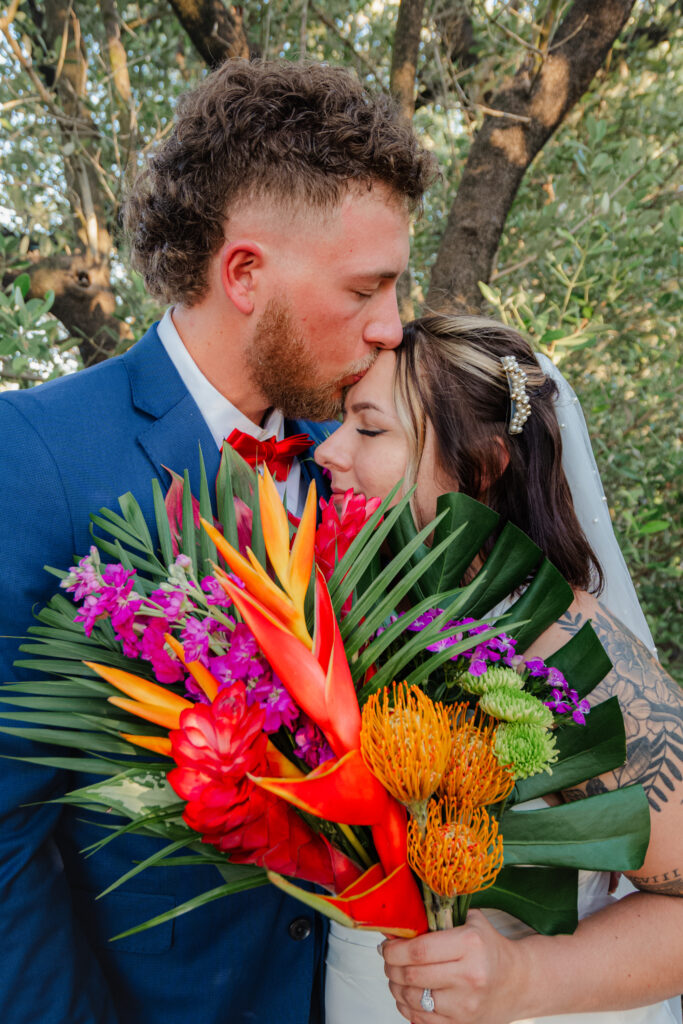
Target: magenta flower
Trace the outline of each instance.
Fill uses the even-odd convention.
[[[190,661],[200,661],[208,668],[209,644],[209,637],[218,627],[218,622],[211,617],[201,620],[188,616],[180,635],[186,657]]]
[[[214,605],[227,608],[232,604],[231,600],[219,582],[212,576],[207,576],[202,579],[201,584],[201,589],[208,595],[207,600],[208,605]]]
[[[194,609],[194,605],[183,590],[174,588],[159,588],[151,593],[149,602],[162,610],[166,619],[173,624],[181,622],[188,612]]]
[[[82,622],[85,634],[90,638],[93,628],[98,620],[109,617],[109,609],[106,600],[101,593],[93,593],[86,596],[81,607],[78,611],[74,618],[74,622]]]
[[[130,598],[111,614],[111,623],[117,637],[121,642],[125,656],[136,658],[140,656],[141,650],[140,628],[136,632],[137,615],[143,603],[141,598]]]
[[[70,567],[69,575],[59,583],[59,587],[74,595],[74,601],[80,601],[87,596],[100,590],[102,585],[99,569],[99,555],[95,546],[91,546],[89,555],[81,558],[76,566]]]
[[[250,706],[255,703],[259,705],[265,713],[264,728],[267,733],[277,732],[283,725],[290,731],[299,716],[300,710],[277,677],[268,672],[247,686],[247,702]]]
[[[164,634],[169,631],[170,625],[166,619],[162,618],[149,619],[142,635],[141,656],[152,664],[157,681],[161,683],[170,683],[183,680],[185,676],[185,671],[182,665],[169,651],[165,644]]]
[[[294,736],[295,742],[295,752],[309,767],[314,768],[332,758],[334,754],[321,731],[308,717],[302,714],[301,719],[302,725],[296,732]]]

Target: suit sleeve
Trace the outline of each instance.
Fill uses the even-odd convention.
[[[18,737],[0,733],[0,923],[3,951],[0,961],[0,1020],[8,1024],[119,1024],[101,972],[73,915],[70,894],[54,835],[62,807],[45,803],[68,789],[68,774],[12,759],[48,752]],[[7,395],[0,402],[0,683],[11,681],[21,674],[12,667],[21,641],[32,621],[32,608],[45,602],[55,588],[55,579],[44,571],[44,564],[68,566],[73,553],[72,524],[60,474],[44,441]],[[1,717],[6,705],[0,706],[0,726],[20,724]]]

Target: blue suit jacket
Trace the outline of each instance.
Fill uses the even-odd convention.
[[[79,852],[102,836],[102,831],[79,820],[83,813],[42,802],[84,782],[84,778],[11,760],[0,760],[0,1019],[6,1024],[272,1024],[305,1024],[319,1019],[321,964],[325,932],[321,920],[268,885],[218,901],[166,924],[112,944],[110,937],[221,883],[214,867],[152,868],[96,903],[94,896],[158,846],[155,840],[132,836],[119,838],[88,859]],[[31,390],[0,394],[0,682],[20,675],[13,665],[20,639],[32,621],[32,607],[42,605],[55,590],[55,579],[44,572],[44,565],[67,567],[90,548],[89,514],[103,507],[116,508],[119,494],[133,491],[149,522],[153,517],[151,477],[168,480],[162,466],[189,471],[194,493],[198,493],[198,442],[202,448],[210,480],[218,470],[218,453],[203,418],[167,356],[154,326],[129,352],[90,369]],[[12,756],[46,751],[0,733],[0,754]],[[321,440],[324,428],[305,422],[290,422],[287,433],[304,431]],[[302,462],[305,476],[318,473],[310,458]]]

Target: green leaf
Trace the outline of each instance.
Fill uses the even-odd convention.
[[[233,494],[232,469],[231,468],[232,460],[226,452],[233,450],[224,444],[217,480],[217,504],[218,516],[223,528],[224,537],[233,548],[239,550],[239,544],[235,508]]]
[[[404,584],[410,574],[403,575],[403,582],[389,594],[387,592],[388,585],[402,572],[404,565],[432,531],[431,524],[409,540],[400,556],[393,559],[382,569],[359,598],[355,601],[351,610],[342,621],[341,628],[342,637],[346,639],[364,619],[366,638],[375,632],[386,616],[386,612],[382,614],[382,599],[389,602],[388,607],[390,611],[399,607],[399,603],[410,588],[413,583]],[[347,651],[358,649],[367,640],[355,637],[351,648],[346,647]],[[436,549],[434,560],[439,559],[447,548],[442,545]],[[426,572],[431,564],[424,558],[419,566],[413,568],[414,577],[417,568],[423,566]]]
[[[115,737],[94,732],[78,731],[70,729],[0,727],[0,732],[52,746],[68,746],[85,752],[95,751],[130,754],[133,749],[132,745],[123,740],[116,739]]]
[[[240,871],[240,876],[228,883],[203,893],[176,907],[143,923],[116,935],[109,941],[115,941],[135,934],[147,929],[174,919],[182,915],[216,900],[260,885],[267,884],[265,873],[262,869],[254,868],[247,875],[247,866],[235,866]]]
[[[340,596],[339,589],[343,581],[347,580],[351,569],[359,560],[362,554],[368,565],[371,558],[364,550],[376,537],[381,530],[382,542],[388,532],[387,521],[380,522],[388,512],[393,520],[400,514],[400,509],[410,500],[411,492],[398,502],[394,509],[389,512],[391,504],[399,492],[401,485],[400,481],[390,492],[366,523],[352,542],[343,558],[339,561],[328,584],[328,589],[337,615],[346,598],[355,585],[356,579],[350,588],[346,589],[344,597]]]
[[[189,476],[189,472],[185,469],[182,499],[182,552],[191,559],[192,567],[192,573],[196,577],[198,573],[197,558],[196,531],[194,523],[194,513]]]
[[[119,768],[116,763],[93,757],[66,757],[62,758],[41,756],[27,758],[3,756],[8,760],[16,761],[64,770],[90,774],[111,776],[118,773]]]
[[[137,501],[131,492],[128,492],[118,498],[123,516],[132,533],[150,554],[154,554],[155,550],[154,544],[142,511]]]
[[[590,622],[586,622],[566,644],[545,660],[548,666],[555,667],[571,682],[571,687],[576,690],[580,698],[587,697],[611,669],[612,664]]]
[[[544,558],[536,575],[520,598],[508,610],[505,616],[512,620],[528,620],[526,625],[516,631],[517,651],[522,653],[569,607],[573,599],[572,589],[553,564]]]
[[[150,866],[156,864],[163,859],[171,855],[177,850],[182,849],[196,842],[196,835],[191,835],[183,839],[177,840],[158,850],[142,861],[138,863],[132,868],[97,895],[98,900],[110,893]]]
[[[217,549],[206,531],[199,525],[199,551],[200,575],[210,574],[212,570],[212,563],[217,562]],[[200,496],[199,503],[200,515],[210,523],[213,522],[213,514],[204,459],[200,445],[199,450],[200,474]]]
[[[599,871],[623,871],[636,869],[642,865],[648,845],[650,832],[650,817],[648,801],[641,786],[632,786],[619,790],[586,798],[569,804],[528,811],[513,809],[504,814],[501,822],[506,866],[517,864],[573,867]]]
[[[163,559],[166,566],[170,566],[173,562],[173,554],[172,537],[168,517],[160,484],[157,478],[154,478],[152,482],[155,517],[160,547]]]
[[[574,932],[578,922],[577,908],[578,874],[574,868],[516,867],[503,867],[493,886],[473,895],[471,906],[477,908],[491,908],[505,911],[522,921],[537,932],[548,935]]]
[[[425,558],[412,567],[409,571],[404,573],[400,582],[382,598],[363,623],[354,631],[349,633],[345,647],[350,658],[370,638],[380,624],[398,607],[405,596],[411,589],[418,578],[443,555],[445,541]]]
[[[74,803],[82,801],[92,804],[101,804],[124,817],[134,820],[144,814],[153,814],[175,808],[180,816],[184,806],[170,786],[166,778],[167,765],[156,769],[152,766],[145,765],[132,767],[114,777],[73,791],[68,794],[69,802]]]

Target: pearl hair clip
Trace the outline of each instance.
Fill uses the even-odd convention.
[[[501,357],[501,362],[506,374],[510,393],[510,419],[508,431],[511,435],[521,433],[524,425],[531,413],[531,405],[526,390],[527,375],[520,367],[516,358],[511,355]]]

